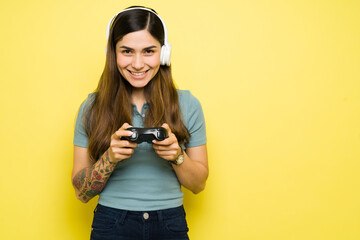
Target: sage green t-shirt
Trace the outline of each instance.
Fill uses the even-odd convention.
[[[101,194],[98,201],[99,204],[110,207],[120,209],[136,211],[145,211],[158,210],[177,207],[182,205],[183,199],[183,195],[180,184],[170,163],[156,154],[151,144],[145,142],[138,145],[131,157],[118,163]],[[183,117],[184,122],[191,135],[189,142],[185,144],[184,148],[199,146],[205,144],[207,140],[206,135],[205,122],[202,108],[199,101],[188,90],[178,90],[179,102]],[[87,148],[88,144],[88,137],[85,132],[82,118],[84,110],[92,101],[94,97],[94,92],[88,96],[88,98],[81,106],[76,121],[74,139],[74,145]],[[135,127],[144,127],[143,121],[148,107],[147,103],[145,103],[140,114],[134,104],[133,106],[133,121],[131,124]]]

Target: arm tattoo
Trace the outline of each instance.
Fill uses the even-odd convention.
[[[106,184],[116,165],[116,163],[111,162],[107,150],[100,159],[92,166],[84,169],[79,172],[73,179],[73,184],[80,192],[79,196],[85,201],[87,201],[101,193]]]

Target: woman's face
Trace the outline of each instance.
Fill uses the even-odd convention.
[[[147,30],[138,31],[126,34],[121,40],[117,42],[116,47],[116,52],[117,66],[119,71],[124,78],[135,88],[142,88],[146,86],[152,79],[156,74],[160,67],[160,59],[161,47],[160,42],[155,39]]]

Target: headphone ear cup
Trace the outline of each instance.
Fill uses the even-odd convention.
[[[170,44],[164,44],[161,49],[160,59],[160,63],[161,65],[165,65],[170,66],[171,47]]]

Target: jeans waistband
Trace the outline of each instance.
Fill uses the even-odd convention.
[[[184,215],[185,217],[185,212],[183,207],[182,205],[178,207],[160,210],[144,211],[134,211],[119,209],[109,207],[98,204],[94,211],[95,212],[99,211],[102,212],[107,213],[120,218],[122,221],[126,218],[125,217],[137,219],[141,218],[142,219],[150,221],[162,221],[163,219],[167,220],[166,219],[174,217],[178,215]]]

